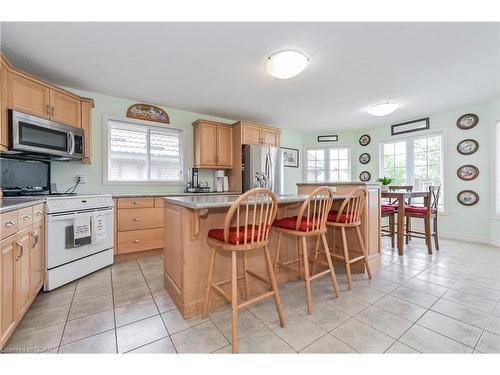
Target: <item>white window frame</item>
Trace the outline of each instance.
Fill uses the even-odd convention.
[[[328,150],[333,149],[348,149],[348,165],[349,175],[346,181],[348,182],[352,180],[352,147],[349,145],[339,146],[341,145],[329,146],[320,145],[316,146],[308,146],[304,148],[303,176],[304,181],[308,182],[307,175],[307,170],[308,172],[307,165],[308,162],[307,157],[307,150],[324,150],[325,154],[325,182],[335,182],[330,179],[330,159]]]
[[[500,220],[500,142],[500,119],[495,124],[493,131],[492,138],[494,141],[492,144],[492,156],[494,161],[493,166],[494,170],[492,175],[494,176],[493,181],[493,199],[491,199],[495,202],[493,211],[493,219]]]
[[[441,158],[440,162],[441,180],[441,187],[444,193],[445,191],[444,179],[445,169],[446,142],[445,140],[446,136],[445,131],[432,131],[428,132],[422,132],[412,136],[404,135],[396,136],[392,138],[384,140],[379,143],[379,175],[383,177],[384,171],[384,145],[397,142],[406,141],[406,157],[407,183],[410,184],[414,179],[414,153],[410,152],[410,148],[408,146],[408,142],[412,142],[416,139],[425,138],[423,137],[441,136]],[[439,210],[439,214],[446,215],[446,204],[447,200],[444,199],[444,194],[441,194],[440,201],[442,204],[443,210]],[[407,167],[411,165],[411,169]]]
[[[187,147],[185,140],[184,130],[180,128],[171,127],[170,124],[168,129],[179,133],[181,147],[180,158],[181,156],[182,179],[178,181],[158,180],[157,179],[153,180],[148,179],[146,180],[117,181],[108,179],[108,160],[110,152],[109,135],[109,122],[114,121],[121,122],[133,125],[141,125],[150,128],[161,130],[165,130],[165,125],[161,125],[155,122],[143,120],[133,119],[117,116],[112,116],[104,115],[102,124],[103,134],[103,180],[103,185],[120,185],[122,186],[129,185],[133,186],[146,184],[161,185],[182,186],[186,184],[186,177],[184,171],[185,167]]]

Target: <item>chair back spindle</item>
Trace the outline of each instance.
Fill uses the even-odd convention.
[[[336,221],[348,224],[355,224],[360,223],[364,208],[364,205],[366,197],[366,193],[365,189],[360,187],[355,189],[345,198],[338,211]]]
[[[300,230],[299,229],[305,219],[306,225],[306,231],[310,232],[326,230],[326,222],[328,218],[328,214],[333,203],[333,194],[331,188],[327,187],[319,187],[312,192],[306,199],[301,206],[298,213],[295,230]]]
[[[228,243],[229,239],[231,223],[236,221],[236,245],[257,245],[268,241],[270,228],[276,216],[278,207],[276,196],[271,190],[263,188],[256,188],[248,191],[241,195],[231,206],[226,215],[224,223],[224,242]]]

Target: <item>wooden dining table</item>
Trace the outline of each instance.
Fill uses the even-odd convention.
[[[405,204],[406,200],[414,198],[424,198],[424,206],[428,206],[429,192],[427,191],[414,191],[410,192],[404,191],[381,191],[381,198],[388,198],[392,201],[397,200],[398,205],[397,212],[397,247],[399,255],[403,255],[404,245],[404,228],[405,208]]]

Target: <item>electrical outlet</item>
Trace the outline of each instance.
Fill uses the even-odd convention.
[[[80,184],[86,184],[87,182],[87,175],[77,175],[76,178],[77,182],[79,178],[80,181]]]

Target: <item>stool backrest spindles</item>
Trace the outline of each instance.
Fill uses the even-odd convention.
[[[336,221],[349,224],[357,223],[361,221],[361,217],[363,213],[366,194],[365,189],[360,187],[355,189],[345,198],[338,211]],[[339,219],[344,218],[341,220]]]
[[[427,202],[429,210],[428,209],[428,213],[437,212],[438,208],[440,193],[440,188],[442,188],[438,185],[436,186],[429,186],[429,197]]]
[[[256,188],[248,191],[241,195],[231,206],[226,215],[224,223],[224,242],[228,243],[231,224],[234,220],[239,234],[241,232],[239,228],[243,228],[242,235],[237,236],[236,245],[243,245],[261,243],[268,240],[270,228],[276,216],[278,207],[276,196],[271,190],[263,188]]]
[[[331,188],[327,187],[319,187],[312,192],[306,199],[299,210],[296,223],[296,231],[303,223],[304,218],[307,224],[306,229],[309,232],[323,230],[326,228],[326,222],[328,218],[328,214],[333,203],[333,194]]]
[[[397,191],[412,192],[414,187],[413,185],[390,185],[389,188],[389,190],[395,192]],[[395,199],[393,200],[389,198],[389,204],[396,204],[398,203],[398,199]],[[404,203],[407,204],[411,204],[411,200],[410,198]]]

